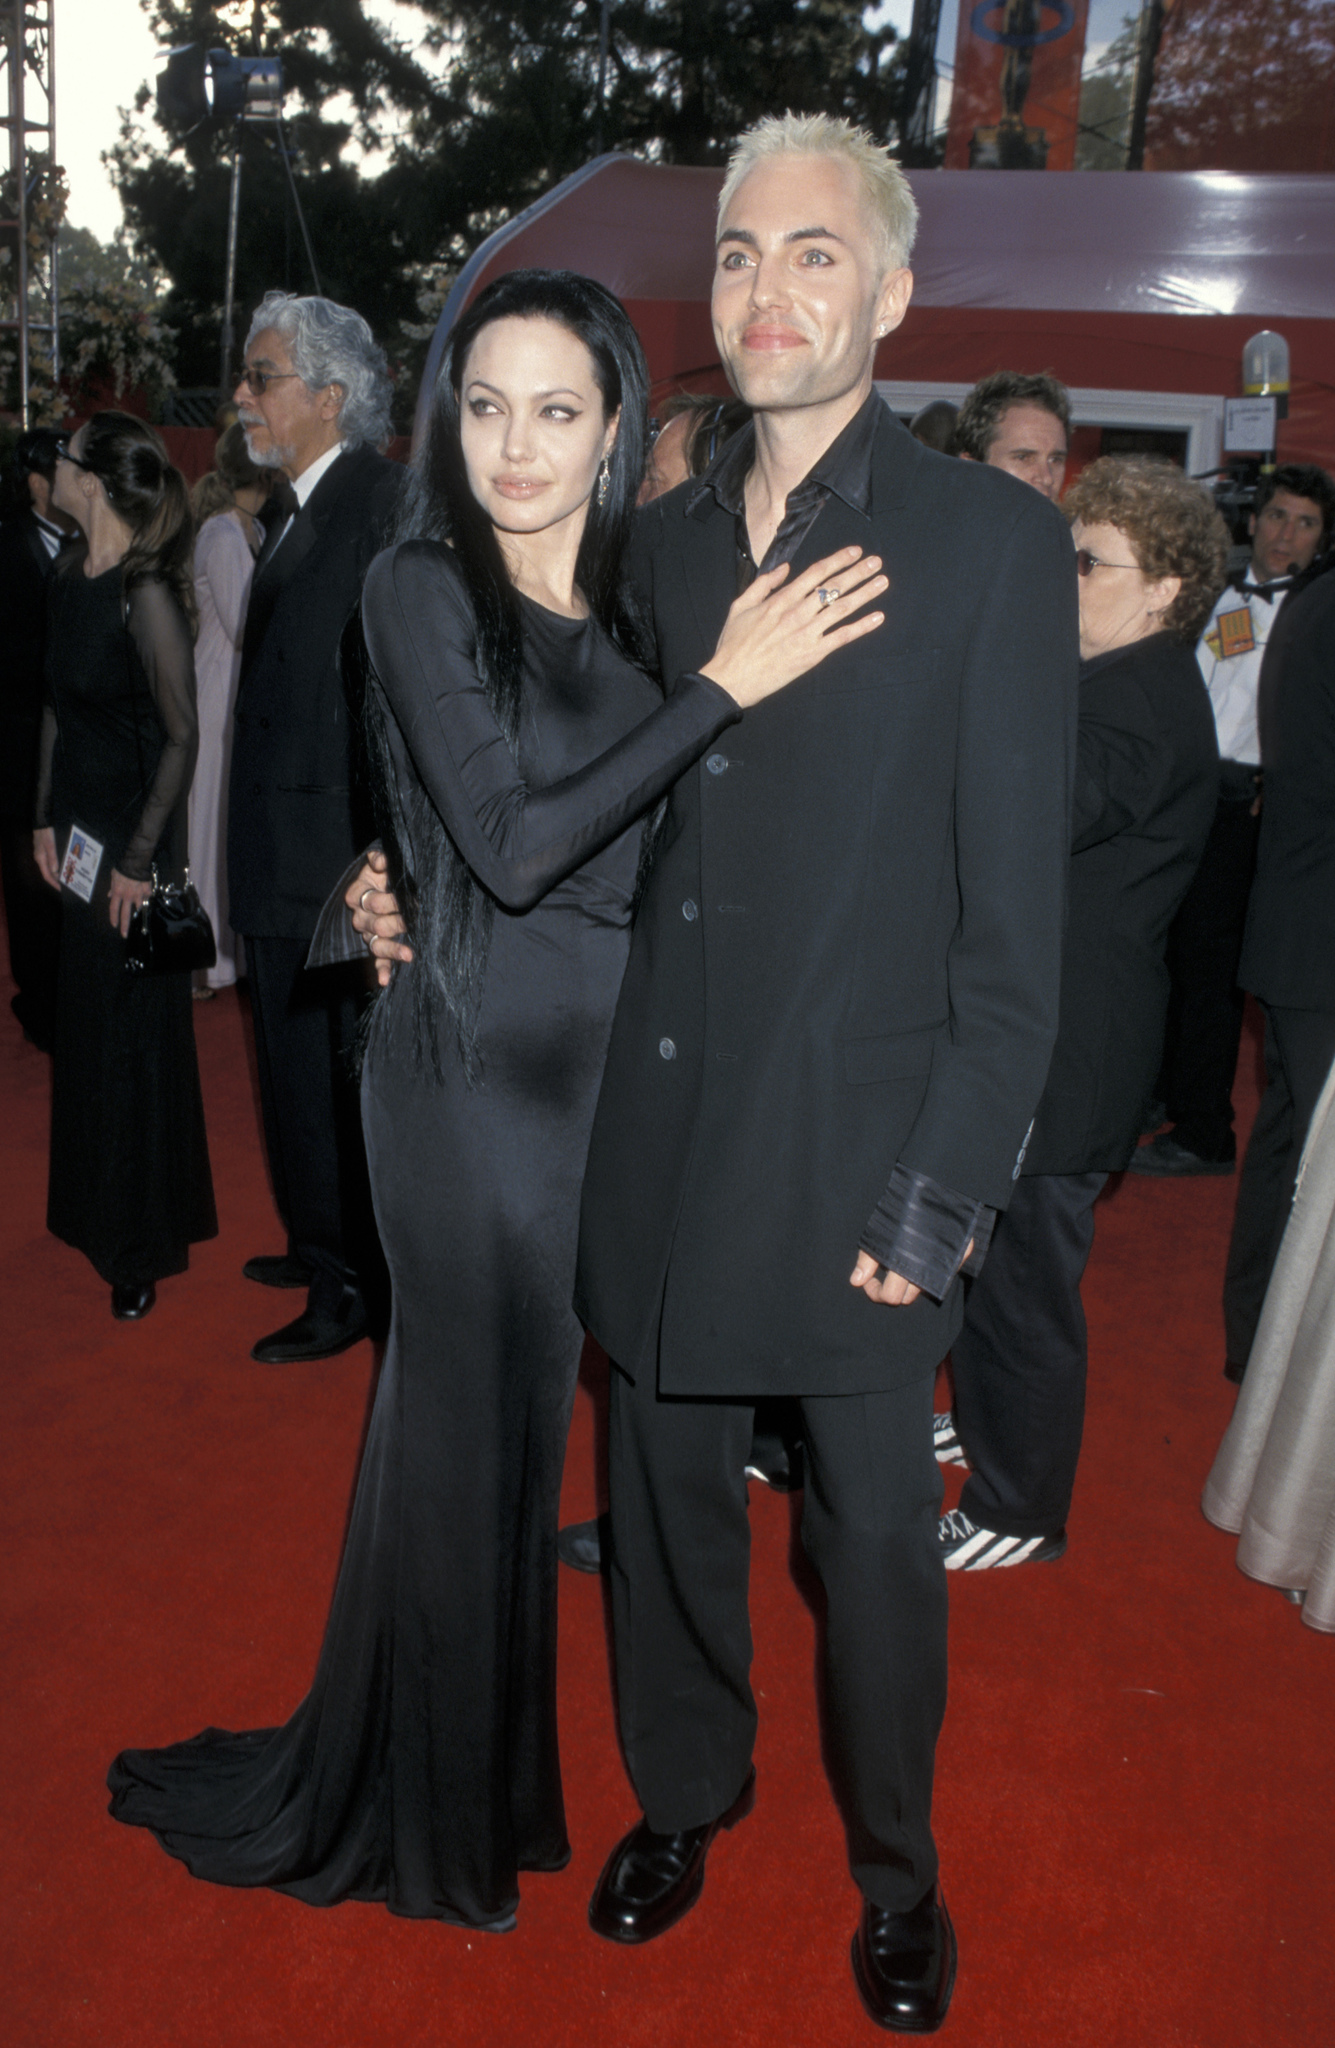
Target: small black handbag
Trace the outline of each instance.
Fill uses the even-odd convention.
[[[129,974],[160,974],[198,971],[214,966],[217,958],[216,942],[210,919],[190,879],[188,865],[181,884],[160,881],[155,863],[152,869],[152,894],[132,913],[125,941],[124,967]],[[134,697],[133,674],[129,650],[129,599],[122,599],[122,619],[127,680]],[[136,702],[134,728],[141,786],[145,782]]]
[[[125,943],[125,969],[131,974],[191,972],[214,966],[217,957],[215,936],[207,913],[186,871],[184,885],[160,882],[154,868],[152,893],[132,914]]]

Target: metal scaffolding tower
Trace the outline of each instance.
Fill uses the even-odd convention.
[[[0,247],[9,257],[0,275],[0,331],[17,333],[19,414],[22,427],[28,428],[35,339],[43,341],[53,383],[59,373],[58,220],[41,221],[41,202],[56,164],[54,0],[0,0],[0,70],[4,73],[0,104],[8,137],[7,170],[0,199]]]

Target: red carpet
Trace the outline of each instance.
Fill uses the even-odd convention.
[[[789,1502],[762,1492],[754,1503],[756,1679],[762,1705],[756,1817],[715,1847],[701,1907],[647,1951],[615,1951],[588,1934],[584,1905],[608,1847],[635,1811],[613,1737],[600,1583],[563,1576],[562,1737],[575,1861],[562,1876],[526,1879],[518,1933],[484,1938],[351,1905],[320,1914],[286,1898],[200,1886],[145,1837],[105,1818],[104,1770],[120,1746],[165,1743],[213,1722],[239,1728],[284,1718],[310,1680],[332,1584],[373,1367],[369,1346],[313,1368],[262,1369],[246,1353],[284,1305],[239,1277],[244,1256],[281,1243],[263,1179],[242,1009],[230,994],[196,1011],[222,1231],[140,1327],[113,1324],[105,1290],[81,1257],[44,1235],[47,1066],[0,1011],[0,1098],[3,1102],[4,1516],[4,2043],[217,2048],[379,2048],[622,2048],[871,2041],[847,1965],[857,1906],[822,1768],[813,1684],[814,1622],[792,1567]],[[937,1826],[962,1965],[944,2040],[959,2048],[1257,2048],[1332,2042],[1332,1643],[1307,1632],[1282,1598],[1236,1572],[1231,1541],[1203,1522],[1197,1500],[1233,1397],[1223,1378],[1218,1289],[1234,1182],[1126,1183],[1103,1202],[1088,1289],[1093,1355],[1086,1449],[1067,1558],[1058,1565],[960,1578],[952,1586],[952,1698],[939,1762]],[[565,1488],[569,1514],[593,1510],[597,1371],[579,1399]]]

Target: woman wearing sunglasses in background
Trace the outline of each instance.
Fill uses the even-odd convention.
[[[937,1416],[937,1456],[971,1466],[960,1504],[940,1524],[947,1569],[977,1569],[1056,1559],[1063,1551],[1083,1425],[1087,1344],[1079,1287],[1094,1238],[1094,1204],[1109,1174],[1125,1169],[1134,1150],[1160,1061],[1168,992],[1166,932],[1203,852],[1218,795],[1214,721],[1193,648],[1224,580],[1229,535],[1209,495],[1165,460],[1100,458],[1081,473],[1062,501],[1076,543],[1081,667],[1072,841],[1058,1030],[1049,1073],[1009,1209],[999,1217],[986,1264],[969,1288],[963,1329],[952,1349],[955,1415]]]
[[[556,1523],[561,1471],[583,1333],[571,1308],[580,1194],[590,1128],[629,939],[637,870],[649,847],[646,813],[742,712],[878,624],[879,562],[850,548],[798,576],[761,575],[734,605],[705,672],[668,679],[665,696],[646,674],[620,571],[647,454],[647,368],[626,312],[600,285],[569,273],[515,272],[482,292],[454,329],[394,547],[375,559],[363,594],[367,730],[395,886],[412,946],[371,1015],[361,1104],[376,1215],[393,1285],[392,1320],[330,1620],[312,1691],[287,1726],[122,1754],[110,1773],[115,1817],[148,1827],[201,1878],[289,1890],[313,1905],[374,1898],[396,1912],[503,1931],[514,1925],[519,1871],[561,1869],[569,1858],[556,1733]]]
[[[187,862],[187,806],[198,741],[193,653],[192,523],[186,486],[152,429],[130,415],[104,410],[61,445],[51,502],[76,522],[86,540],[53,577],[34,852],[44,879],[61,892],[62,928],[54,1062],[48,1228],[85,1254],[112,1290],[112,1315],[137,1320],[153,1307],[156,1281],[187,1268],[190,1244],[217,1234],[193,1031],[189,974],[127,973],[124,941],[133,913],[151,892],[153,877],[180,882]]]

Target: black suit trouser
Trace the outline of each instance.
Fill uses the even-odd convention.
[[[937,1879],[937,1860],[930,1819],[935,1748],[946,1698],[947,1588],[937,1533],[942,1486],[931,1443],[932,1376],[889,1393],[800,1399],[806,1468],[801,1540],[825,1590],[826,1727],[855,1881],[872,1901],[893,1910],[910,1910]],[[647,1373],[635,1385],[616,1369],[611,1374],[609,1469],[612,1530],[612,1603],[620,1731],[631,1775],[650,1828],[666,1833],[707,1823],[728,1808],[747,1779],[758,1716],[750,1683],[749,1526],[744,1468],[751,1453],[755,1403],[660,1400]]]
[[[309,939],[244,936],[251,995],[264,1132],[275,1200],[293,1252],[313,1269],[309,1306],[316,1312],[333,1310],[347,1286],[376,1297],[382,1262],[372,1212],[362,1132],[356,1068],[356,1032],[366,995],[364,979],[356,966],[305,969]]]
[[[1314,1109],[1335,1058],[1335,1011],[1295,1009],[1264,1004],[1266,1087],[1243,1161],[1223,1292],[1226,1360],[1238,1365],[1247,1364],[1271,1274],[1291,1209],[1299,1163]]]
[[[53,1045],[61,920],[60,894],[43,880],[32,852],[33,832],[30,822],[0,819],[0,865],[11,971],[17,992],[11,1004],[26,1035],[47,1051]]]
[[[1251,814],[1252,797],[1221,797],[1199,868],[1170,928],[1165,957],[1172,979],[1160,1089],[1178,1141],[1202,1158],[1218,1162],[1234,1158],[1232,1089],[1237,1064],[1245,998],[1237,982],[1250,891],[1255,869],[1260,820]]]
[[[1083,1432],[1087,1363],[1087,1328],[1079,1289],[1094,1237],[1094,1205],[1108,1175],[1101,1173],[1025,1176],[1016,1182],[1010,1207],[998,1217],[981,1273],[968,1283],[964,1324],[951,1350],[957,1430],[972,1468],[959,1504],[976,1526],[1019,1537],[1055,1535],[1064,1528],[1070,1507]]]

